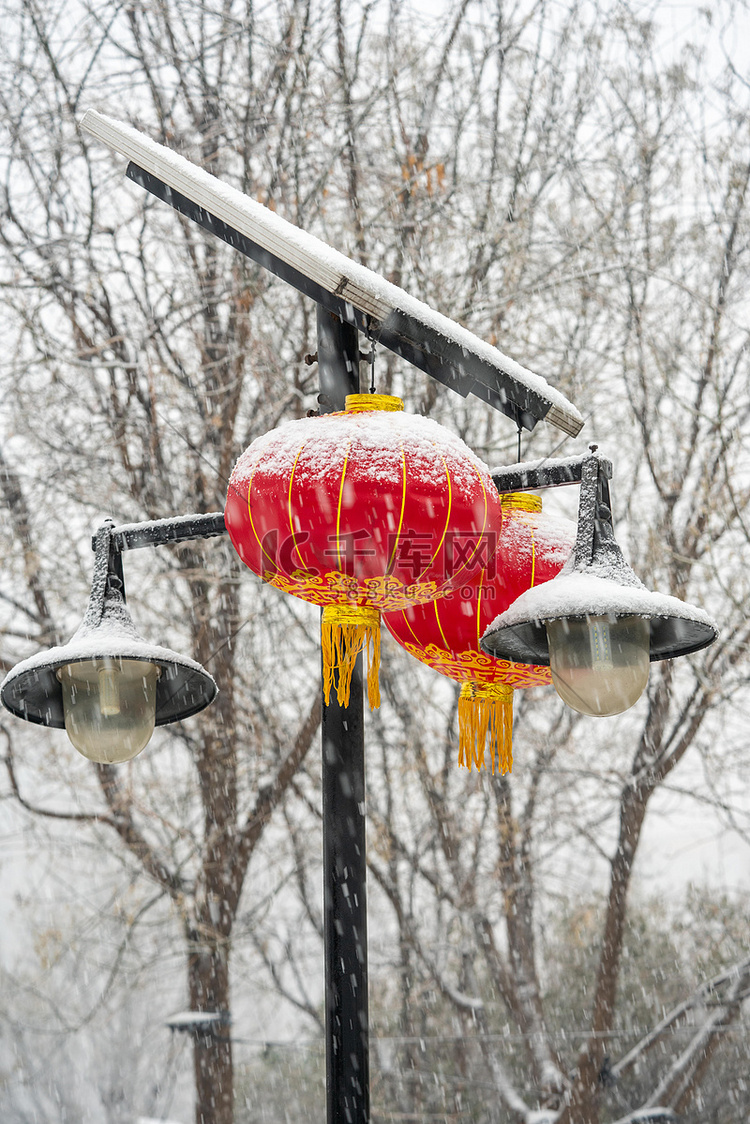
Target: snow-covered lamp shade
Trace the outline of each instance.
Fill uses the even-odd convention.
[[[109,568],[109,526],[99,532],[93,585],[86,615],[79,629],[68,643],[37,654],[13,667],[0,686],[0,699],[5,707],[19,717],[41,725],[65,729],[74,747],[87,758],[100,764],[113,764],[133,759],[146,746],[156,725],[161,725],[190,716],[206,707],[218,692],[213,678],[196,662],[169,649],[149,643],[138,634],[124,600],[120,582]]]
[[[520,595],[509,608],[492,622],[479,643],[488,655],[515,662],[550,666],[553,683],[562,699],[575,710],[594,717],[617,714],[634,705],[647,685],[650,662],[698,652],[716,639],[717,629],[705,612],[674,597],[649,591],[627,564],[614,538],[608,485],[597,457],[590,457],[582,479],[576,545],[569,561],[557,577]]]

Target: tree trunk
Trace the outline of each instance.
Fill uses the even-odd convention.
[[[190,1008],[193,1012],[219,1013],[223,1018],[212,1025],[197,1028],[194,1035],[195,1124],[233,1124],[234,1116],[233,1089],[233,1063],[229,1020],[230,1002],[228,943],[214,941],[209,943],[192,933],[188,937],[191,949],[188,959],[188,976]]]

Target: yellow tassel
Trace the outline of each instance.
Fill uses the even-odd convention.
[[[371,710],[380,707],[379,676],[380,654],[380,613],[370,607],[331,605],[324,608],[322,616],[322,644],[324,697],[326,704],[330,703],[331,690],[335,682],[336,696],[340,706],[345,707],[349,704],[352,677],[357,657],[364,647],[366,654],[367,670],[368,699]]]
[[[485,748],[489,734],[490,766],[494,774],[496,762],[500,773],[509,773],[512,765],[513,688],[501,683],[482,684],[475,682],[465,682],[462,687],[458,704],[459,734],[459,751],[458,764],[471,769],[473,763],[479,769],[485,766]]]

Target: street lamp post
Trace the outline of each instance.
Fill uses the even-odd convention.
[[[89,110],[81,126],[129,159],[127,174],[133,180],[316,302],[320,413],[343,410],[346,396],[359,392],[360,331],[463,396],[473,394],[529,431],[543,418],[574,437],[584,423],[575,408],[546,383],[464,329],[225,185],[137,132]],[[99,760],[122,760],[141,751],[146,726],[177,720],[208,706],[217,688],[209,674],[192,661],[147,644],[136,633],[125,606],[121,551],[225,533],[223,513],[115,527],[109,522],[98,532],[92,597],[83,625],[69,645],[30,658],[11,670],[0,688],[2,703],[19,717],[45,725],[73,728],[79,720],[71,715],[83,698],[100,729],[115,729],[129,705],[122,685],[128,675],[143,686],[152,714],[120,758],[110,750]],[[333,691],[322,716],[322,752],[327,1124],[369,1124],[369,1082],[363,669],[359,657],[353,673],[348,706],[342,707]],[[580,482],[582,487],[575,576],[598,576],[597,563],[606,557],[615,586],[624,579],[611,529],[606,462],[592,456],[531,468],[520,465],[498,474],[494,482],[502,492]],[[588,608],[568,614],[535,605],[528,620],[516,617],[491,628],[483,643],[487,652],[522,662],[545,663],[550,659],[546,637],[557,620],[587,620]],[[650,624],[650,638],[670,636],[653,659],[695,650],[713,640],[716,632],[702,613],[674,608],[681,603],[657,598],[636,608],[635,616],[659,618],[672,610],[675,627]],[[79,738],[85,754],[93,739]]]
[[[322,721],[322,798],[327,1124],[367,1123],[370,1117],[369,1092],[369,1058],[365,806],[364,688],[361,653],[355,663],[348,706],[342,706],[333,690],[328,704],[323,696]],[[321,413],[344,410],[346,395],[359,393],[359,335],[357,329],[317,304],[317,354]]]

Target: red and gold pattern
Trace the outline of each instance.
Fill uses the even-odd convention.
[[[516,664],[486,656],[479,648],[480,638],[497,615],[506,609],[524,590],[553,578],[559,572],[575,540],[575,527],[566,521],[545,519],[541,512],[541,498],[525,493],[511,493],[500,498],[502,515],[494,563],[453,593],[433,603],[417,605],[383,616],[390,633],[408,652],[437,671],[462,684],[459,702],[459,765],[482,767],[485,763],[485,748],[489,737],[490,767],[507,773],[512,767],[512,690],[551,683],[550,668]]]
[[[405,649],[412,655],[447,677],[460,681],[466,681],[481,683],[493,678],[502,677],[502,682],[513,688],[524,688],[552,684],[549,667],[517,664],[505,660],[492,658],[479,651],[468,650],[457,653],[442,649],[430,643],[422,649],[416,644],[397,638]],[[390,628],[390,619],[386,622]]]
[[[324,680],[327,699],[336,679],[339,701],[346,706],[353,663],[364,643],[373,652],[368,679],[370,706],[377,706],[377,613],[395,611],[443,597],[472,578],[488,563],[496,545],[491,531],[500,521],[500,501],[488,470],[457,437],[430,419],[403,415],[401,400],[387,395],[351,395],[343,412],[290,422],[256,440],[239,459],[230,478],[225,515],[229,535],[242,560],[269,584],[323,607]]]
[[[330,571],[323,577],[309,575],[300,570],[294,572],[288,577],[268,569],[262,576],[267,583],[282,591],[322,606],[342,604],[347,601],[356,606],[360,603],[363,590],[369,605],[381,612],[397,611],[412,605],[425,603],[446,595],[445,591],[439,592],[435,581],[425,582],[404,586],[394,578],[373,578],[359,581],[339,571]]]

